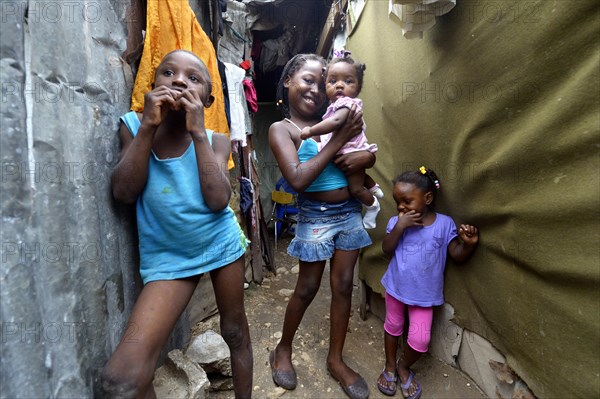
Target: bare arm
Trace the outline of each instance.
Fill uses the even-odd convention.
[[[134,203],[146,185],[148,173],[148,164],[153,144],[154,136],[158,127],[170,109],[175,106],[176,92],[164,86],[159,86],[144,96],[145,106],[140,128],[134,139],[125,125],[121,124],[120,131],[121,150],[119,160],[111,177],[113,195],[116,200],[126,203]]]
[[[375,164],[376,158],[375,154],[368,151],[357,151],[337,156],[334,161],[335,165],[347,175],[352,174],[359,170],[371,168]]]
[[[121,145],[121,149],[119,161],[113,171],[111,178],[113,197],[118,201],[129,204],[135,202],[137,198],[144,188],[147,180],[148,172],[148,164],[153,142],[156,127],[145,125],[141,126],[135,138],[131,134],[125,125],[121,123],[119,134]]]
[[[448,252],[451,258],[457,263],[461,263],[467,260],[472,254],[477,245],[479,237],[478,233],[478,229],[474,226],[462,224],[459,229],[459,238],[456,238],[451,241],[448,247]]]
[[[194,146],[198,163],[198,169],[200,180],[201,191],[208,208],[214,212],[218,212],[224,209],[228,206],[231,195],[231,186],[229,180],[229,172],[227,167],[230,151],[230,142],[229,138],[221,134],[213,134],[212,139],[212,146],[209,144],[207,135],[205,133],[193,137]]]
[[[271,125],[269,132],[269,141],[270,147],[277,161],[283,176],[290,184],[295,191],[302,192],[309,186],[324,169],[328,162],[332,160],[339,149],[351,138],[358,134],[362,129],[362,112],[356,112],[353,106],[347,123],[340,129],[315,157],[303,163],[299,161],[296,147],[291,135],[285,125],[281,122],[277,122]]]
[[[335,165],[347,175],[349,175],[361,170],[370,168],[375,164],[376,158],[375,154],[368,151],[358,151],[336,156],[334,160]],[[347,129],[356,130],[358,135],[362,131],[363,125],[362,113],[357,113],[355,114],[350,113],[344,124],[339,130],[341,131]]]
[[[342,147],[343,143],[337,146],[331,145],[331,141],[313,158],[303,163],[299,161],[296,147],[289,132],[281,122],[275,122],[269,129],[269,141],[270,147],[276,159],[283,176],[289,183],[296,192],[303,192],[311,184],[324,169],[328,162],[334,157],[337,150]],[[339,142],[339,139],[334,142]]]
[[[350,113],[350,109],[346,107],[342,107],[336,111],[330,118],[325,119],[317,124],[310,127],[305,127],[302,131],[301,138],[306,139],[310,137],[319,136],[325,134],[330,133],[337,130],[342,127],[348,118],[348,116]]]
[[[411,227],[424,225],[420,222],[421,214],[411,210],[406,213],[400,213],[397,221],[394,227],[384,238],[382,242],[382,249],[385,254],[389,256],[393,256],[403,234],[406,229]]]
[[[204,123],[204,105],[200,98],[201,92],[186,89],[181,93],[180,102],[182,108],[186,113],[186,128],[192,138],[197,161],[201,191],[208,208],[215,213],[227,208],[231,194],[231,187],[229,181],[229,173],[227,167],[230,151],[230,141],[226,136],[219,134],[214,134],[212,140],[212,146],[209,142]]]

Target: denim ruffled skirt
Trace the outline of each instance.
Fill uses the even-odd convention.
[[[299,195],[298,202],[298,219],[295,237],[291,242],[288,248],[288,254],[302,261],[309,262],[321,261],[330,259],[336,249],[345,250],[356,250],[370,245],[372,242],[362,223],[362,204],[354,198],[344,202],[335,204],[311,200]]]

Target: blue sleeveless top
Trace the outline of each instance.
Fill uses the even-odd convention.
[[[159,159],[153,151],[149,161],[148,178],[145,188],[137,200],[136,206],[140,259],[140,273],[144,284],[157,280],[173,280],[198,275],[232,263],[245,253],[248,241],[240,227],[233,211],[229,206],[216,214],[207,207],[201,192],[195,151],[193,141],[182,156],[177,158]],[[141,124],[135,112],[129,112],[120,118],[135,138]],[[206,131],[211,145],[213,131]]]
[[[328,191],[348,186],[348,183],[345,174],[330,161],[321,173],[305,191],[306,192],[317,192]],[[297,152],[299,160],[301,163],[309,160],[318,154],[318,143],[311,138],[303,140]]]

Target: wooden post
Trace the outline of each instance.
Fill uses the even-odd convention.
[[[244,175],[249,178],[254,189],[253,201],[247,217],[247,229],[251,245],[251,263],[253,278],[253,282],[262,283],[263,277],[263,268],[261,252],[261,242],[259,217],[263,217],[259,213],[257,189],[258,191],[257,175],[252,158],[253,149],[252,145],[251,136],[247,136],[247,146],[243,147],[244,171]]]
[[[211,26],[212,30],[211,39],[214,49],[217,50],[218,48],[219,32],[218,34],[219,26],[219,18],[220,20],[218,0],[210,0],[211,12]]]
[[[323,57],[327,57],[329,51],[331,47],[334,37],[341,25],[343,12],[347,9],[348,0],[342,0],[333,3],[331,7],[321,33],[316,51],[315,52]]]

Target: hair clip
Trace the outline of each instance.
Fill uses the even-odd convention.
[[[352,52],[348,50],[346,50],[342,48],[343,49],[334,49],[333,52],[333,57],[336,58],[346,58],[352,54]]]
[[[426,175],[434,184],[437,190],[438,189],[440,188],[440,184],[439,181],[430,174],[429,174],[427,169],[425,166],[421,166],[419,169],[419,171],[422,175]]]

